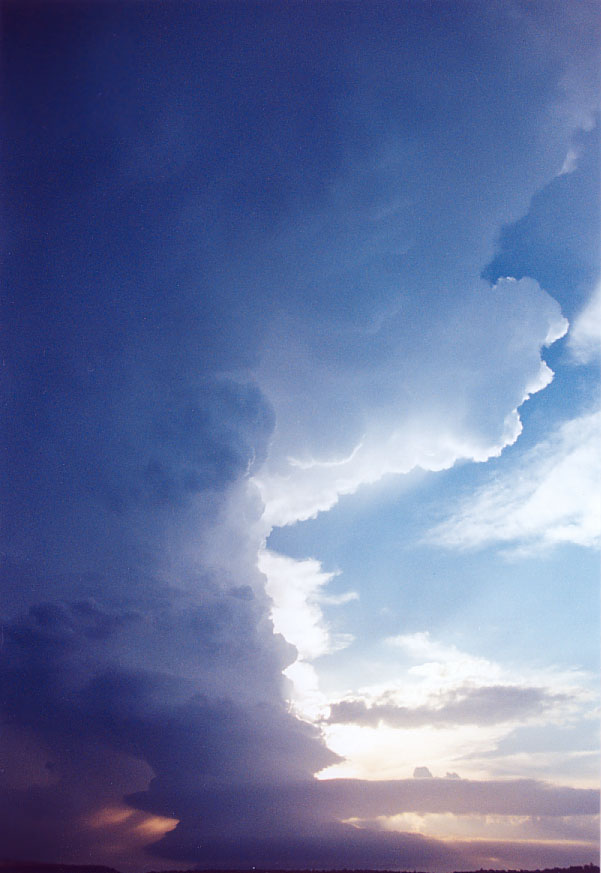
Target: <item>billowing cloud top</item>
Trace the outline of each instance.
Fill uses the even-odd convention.
[[[268,356],[267,395],[272,396],[278,422],[282,416],[277,398],[297,397],[310,388],[305,375],[310,368],[320,386],[319,396],[298,411],[288,429],[276,435],[268,463],[255,478],[264,502],[267,523],[279,526],[315,516],[317,512],[331,508],[341,494],[353,493],[362,483],[371,483],[390,473],[406,473],[416,467],[435,471],[450,467],[458,460],[484,461],[515,441],[522,429],[517,409],[530,395],[549,385],[553,373],[540,357],[541,349],[565,335],[568,326],[556,301],[539,288],[537,281],[504,279],[491,289],[481,288],[443,300],[425,320],[422,309],[430,300],[402,300],[401,309],[374,335],[340,333],[328,342],[326,349],[315,349],[313,337],[306,338],[308,349],[294,348],[295,369],[284,366],[291,351],[281,336],[276,338],[277,351]],[[344,405],[345,440],[354,442],[351,453],[340,456],[329,454],[330,422],[337,431],[341,418],[329,416],[338,403]],[[334,363],[354,350],[349,369],[338,368]],[[374,366],[358,372],[359,361],[374,360]],[[311,433],[311,420],[324,422]]]

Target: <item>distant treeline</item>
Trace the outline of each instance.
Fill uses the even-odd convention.
[[[105,866],[93,865],[73,865],[23,861],[0,860],[0,873],[120,873],[116,869]],[[195,870],[176,870],[150,871],[150,873],[423,873],[423,871],[374,870],[370,869],[352,869],[346,868],[323,870],[310,869],[282,870],[274,868],[230,869],[203,869],[199,868]],[[477,871],[454,871],[454,873],[601,873],[599,866],[591,863],[583,866],[572,866],[565,868],[547,868],[534,870],[530,869],[513,870],[504,868],[488,869],[481,869]]]
[[[217,869],[199,868],[191,870],[176,870],[150,871],[148,873],[424,873],[424,871],[417,871],[381,870],[348,868],[326,869],[300,869],[296,870],[271,868],[233,869]],[[476,871],[453,871],[453,873],[601,873],[598,865],[591,863],[583,866],[573,866],[561,868],[527,869],[516,870],[505,868],[486,869],[482,868]]]
[[[572,866],[565,868],[547,868],[534,870],[528,869],[513,870],[502,868],[486,869],[482,868],[477,871],[454,871],[454,873],[600,873],[600,869],[598,865],[590,863],[583,866]]]
[[[99,865],[81,865],[59,864],[40,862],[24,861],[0,860],[0,873],[120,873],[120,871],[110,867]]]

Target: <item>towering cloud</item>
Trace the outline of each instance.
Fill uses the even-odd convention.
[[[493,288],[478,278],[502,223],[516,218],[527,197],[554,175],[590,105],[563,116],[566,68],[588,82],[588,51],[567,58],[565,46],[578,44],[583,23],[571,9],[562,24],[513,3],[469,8],[469,28],[454,3],[431,9],[418,5],[43,4],[5,3],[7,169],[5,342],[3,350],[2,643],[0,698],[8,765],[0,775],[8,812],[0,823],[2,853],[36,860],[95,861],[126,867],[182,861],[205,865],[451,867],[473,856],[430,837],[389,832],[369,817],[419,812],[594,815],[592,792],[516,780],[506,785],[437,779],[367,784],[314,778],[339,760],[315,725],[291,712],[287,669],[298,650],[274,628],[285,563],[263,551],[271,528],[311,517],[388,473],[447,469],[459,460],[485,461],[516,441],[521,429],[518,408],[553,379],[541,354],[564,335],[568,324],[545,282],[530,269],[513,280],[495,275]],[[320,587],[296,580],[306,626],[323,635],[300,653],[315,657],[334,648],[305,599]],[[542,78],[516,27],[540,34],[533,53],[560,65]],[[477,693],[445,702],[450,718],[467,719]],[[535,688],[499,707],[541,707],[547,698]],[[520,118],[510,150],[497,135],[507,118]],[[506,76],[518,63],[524,83],[505,93]],[[533,133],[546,147],[531,155]],[[472,122],[483,111],[493,113],[485,125]]]

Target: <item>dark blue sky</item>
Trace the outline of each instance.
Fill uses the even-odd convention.
[[[595,503],[599,249],[597,6],[587,2],[385,2],[3,3],[3,408],[1,741],[4,745],[2,851],[7,857],[111,864],[125,870],[174,866],[385,867],[442,871],[489,865],[523,866],[535,849],[547,864],[593,860],[596,824],[591,720],[598,530]],[[522,626],[512,649],[498,616],[510,617],[529,578],[528,619],[543,616],[540,637]],[[550,579],[559,593],[569,585],[566,568],[578,578],[576,603],[561,601],[572,643],[556,634],[560,613],[539,596]],[[527,761],[521,756],[523,731],[536,731],[542,748],[558,730],[565,738],[565,755]],[[388,719],[345,721],[334,713],[384,712]],[[414,767],[429,764],[439,779],[411,780]],[[481,700],[494,701],[492,724],[477,708]],[[540,656],[541,639],[557,641],[547,661]]]

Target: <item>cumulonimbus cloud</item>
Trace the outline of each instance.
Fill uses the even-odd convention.
[[[452,850],[419,836],[387,836],[340,821],[375,810],[559,810],[566,814],[592,808],[590,794],[526,783],[465,785],[451,793],[444,779],[386,785],[315,781],[312,775],[338,760],[316,727],[290,713],[284,673],[296,651],[275,629],[257,557],[270,527],[311,516],[386,473],[449,468],[459,458],[485,460],[518,438],[520,404],[552,378],[540,351],[566,328],[559,305],[533,279],[501,280],[490,290],[465,283],[480,268],[470,249],[488,250],[498,221],[525,196],[511,185],[522,160],[537,171],[542,157],[529,147],[496,162],[503,207],[481,206],[490,166],[480,168],[477,182],[459,148],[461,205],[447,182],[448,155],[455,145],[443,113],[424,120],[423,106],[448,99],[471,125],[474,108],[449,78],[431,77],[432,52],[407,44],[419,69],[397,77],[398,29],[381,28],[395,93],[380,105],[373,61],[384,57],[381,39],[352,42],[346,12],[323,30],[327,51],[316,45],[314,12],[291,33],[288,11],[244,9],[239,17],[210,4],[154,6],[140,16],[132,6],[106,4],[87,9],[8,4],[7,114],[14,147],[9,157],[9,309],[3,389],[3,521],[1,701],[14,736],[10,747],[27,766],[0,773],[7,812],[0,823],[3,851],[36,859],[113,861],[110,846],[141,867],[138,825],[145,826],[161,857],[252,866],[256,857],[312,867],[362,864],[418,867],[420,857],[451,870]],[[507,61],[506,35],[517,50],[514,21],[506,20],[494,47],[486,31],[486,51],[494,51],[487,94],[469,77],[469,92],[489,108]],[[524,143],[558,91],[554,79],[534,113],[513,90],[509,97]],[[562,149],[575,122],[547,121],[539,137]],[[386,131],[393,107],[408,113],[409,138]],[[483,155],[499,139],[493,124],[473,131]],[[274,843],[274,822],[286,837]],[[128,76],[114,57],[127,58]]]

